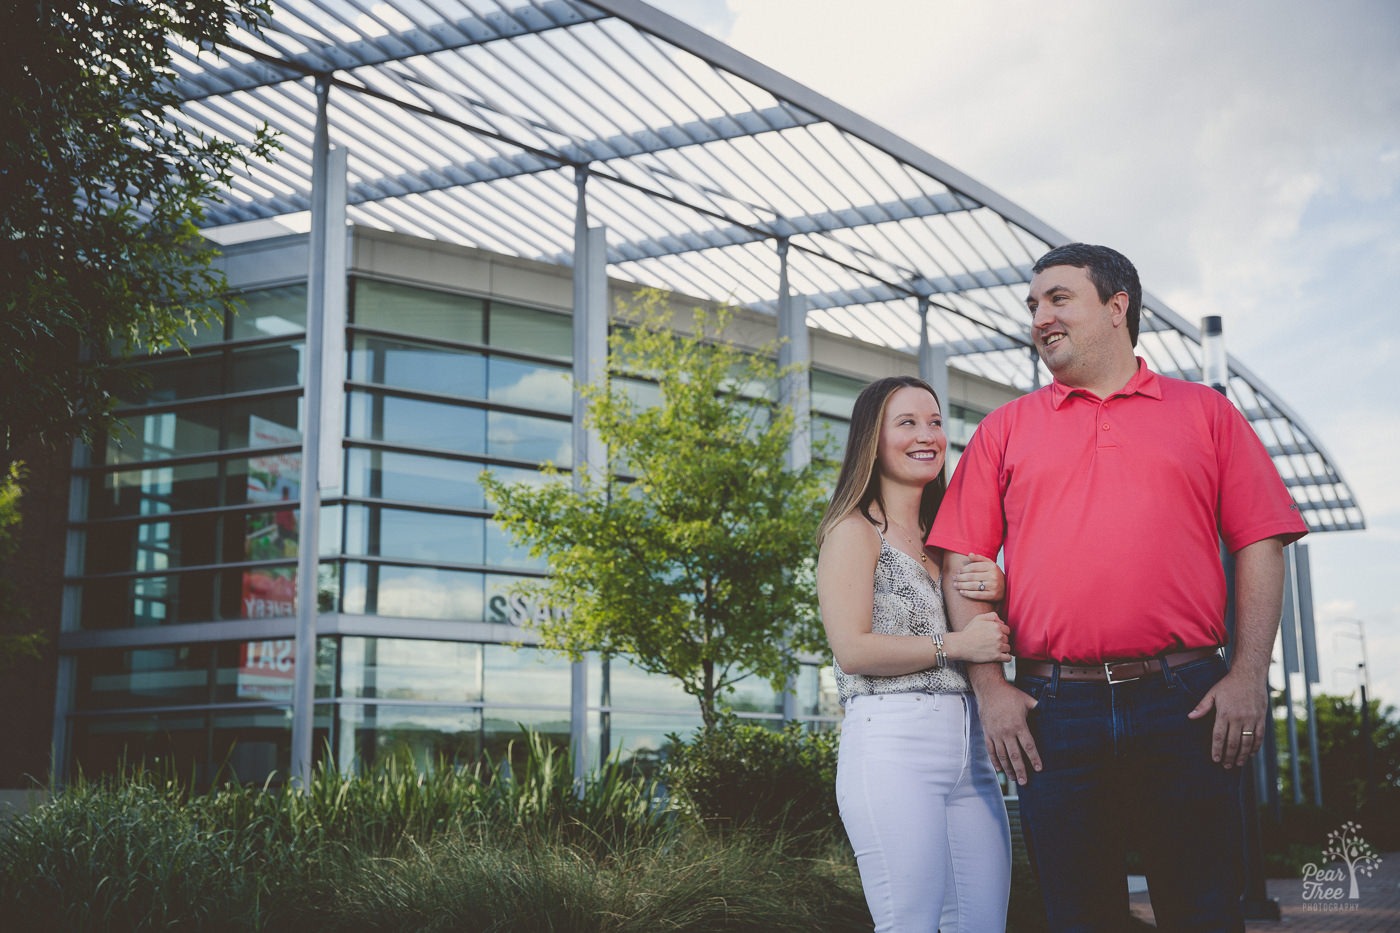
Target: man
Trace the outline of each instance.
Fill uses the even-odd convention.
[[[1126,258],[1107,247],[1073,244],[1050,251],[1036,263],[1027,301],[1036,349],[1054,376],[1053,383],[997,409],[981,423],[958,466],[927,543],[944,550],[943,577],[951,580],[971,553],[1004,554],[1017,682],[1008,684],[999,665],[972,665],[970,673],[992,761],[1019,784],[1021,821],[1053,931],[1118,930],[1128,917],[1125,852],[1142,853],[1158,927],[1175,931],[1242,930],[1240,769],[1259,748],[1268,725],[1267,673],[1281,608],[1283,547],[1307,531],[1262,443],[1227,399],[1209,387],[1155,375],[1135,353],[1142,299],[1137,272]],[[1236,561],[1236,628],[1229,672],[1219,650],[1225,643],[1226,586],[1220,556],[1221,538]],[[945,593],[951,625],[960,629],[980,609],[950,588]]]

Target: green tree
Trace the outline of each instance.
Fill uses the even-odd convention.
[[[90,439],[110,427],[113,394],[124,373],[108,356],[170,346],[190,324],[214,320],[231,307],[222,274],[211,265],[217,252],[196,230],[206,203],[227,189],[234,168],[269,155],[274,143],[264,126],[250,148],[192,132],[176,121],[168,38],[207,49],[225,38],[233,22],[252,24],[270,10],[267,0],[17,0],[0,6],[0,109],[6,116],[0,144],[0,344],[6,348],[6,365],[0,368],[0,468],[12,461],[18,447],[34,439],[55,445],[74,437]]]
[[[611,469],[584,476],[578,492],[570,479],[550,469],[545,485],[504,484],[488,474],[481,480],[497,509],[497,521],[534,555],[548,558],[550,578],[522,587],[545,604],[570,610],[534,622],[544,645],[576,657],[587,651],[628,654],[641,669],[673,677],[697,700],[706,728],[715,726],[720,697],[746,676],[758,675],[779,690],[798,666],[794,652],[818,650],[825,644],[815,606],[812,542],[824,503],[826,470],[818,457],[812,466],[787,471],[784,458],[795,425],[792,410],[752,396],[775,385],[783,374],[771,360],[774,345],[750,354],[722,338],[733,310],[697,311],[694,335],[676,334],[658,293],[638,300],[635,327],[616,331],[610,341],[612,372],[654,379],[659,402],[644,404],[636,380],[616,379],[603,385],[583,386],[589,424],[597,429],[608,449]]]
[[[22,657],[37,659],[44,640],[42,634],[18,631],[28,619],[27,614],[16,601],[14,584],[8,573],[8,561],[18,547],[17,538],[21,520],[20,504],[23,467],[21,463],[11,463],[0,479],[0,674],[4,673]]]
[[[1314,698],[1319,754],[1319,767],[1324,803],[1332,812],[1354,816],[1368,805],[1368,766],[1370,790],[1377,796],[1388,796],[1393,802],[1400,798],[1400,722],[1396,708],[1374,699],[1368,701],[1369,750],[1358,703],[1353,697],[1322,694]],[[1311,792],[1311,761],[1306,718],[1297,721],[1300,768],[1306,794]],[[1292,787],[1290,769],[1282,768],[1281,773],[1284,799],[1291,799]],[[1278,720],[1279,748],[1287,749],[1287,720]]]

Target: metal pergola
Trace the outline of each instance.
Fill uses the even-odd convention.
[[[284,218],[310,211],[318,81],[328,90],[327,119],[331,143],[347,152],[347,208],[350,222],[567,266],[574,260],[576,210],[585,196],[589,217],[607,230],[606,265],[615,278],[776,314],[781,275],[816,328],[903,350],[917,351],[923,333],[958,369],[1025,390],[1041,383],[1023,300],[1031,263],[1047,249],[1071,239],[996,193],[880,126],[638,0],[280,0],[259,34],[239,29],[217,55],[183,46],[174,51],[181,105],[170,119],[198,132],[246,143],[263,121],[276,129],[285,151],[238,177],[230,196],[207,211],[208,226]],[[1331,458],[1287,404],[1233,357],[1226,389],[1265,442],[1311,530],[1363,529],[1363,514]],[[1200,331],[1156,297],[1146,294],[1138,352],[1159,372],[1197,381],[1203,368]]]

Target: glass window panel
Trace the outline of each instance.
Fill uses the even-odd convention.
[[[483,754],[490,756],[490,760],[499,762],[508,759],[517,767],[526,757],[524,729],[537,733],[549,744],[563,752],[568,749],[571,736],[571,723],[569,710],[565,708],[555,710],[519,709],[488,707],[483,712]]]
[[[159,771],[170,765],[184,776],[195,770],[197,779],[208,781],[210,773],[208,721],[205,714],[178,713],[115,717],[75,718],[72,722],[72,774],[81,773],[88,777],[118,774],[124,767],[143,766]]]
[[[478,398],[486,397],[486,358],[478,352],[421,344],[368,335],[360,335],[355,338],[350,363],[350,376],[352,380],[440,394]]]
[[[88,513],[92,519],[154,515],[256,501],[270,488],[281,498],[280,486],[287,482],[300,489],[300,451],[258,457],[163,466],[130,468],[95,475],[89,480]],[[269,475],[275,471],[277,478],[269,486]]]
[[[802,664],[796,679],[796,691],[799,716],[817,716],[834,720],[838,719],[841,714],[839,695],[832,666],[828,664]]]
[[[298,386],[302,384],[305,343],[299,342],[282,345],[237,349],[229,353],[229,374],[228,383],[230,392],[242,392]]]
[[[471,621],[483,621],[483,582],[481,573],[374,564],[363,565],[351,562],[347,564],[344,586],[344,612],[431,619],[449,619]]]
[[[844,457],[849,437],[849,423],[821,416],[815,415],[811,417],[812,436],[817,443],[826,443],[830,445],[829,449],[831,459],[839,463]]]
[[[572,414],[573,400],[571,370],[493,356],[488,361],[487,368],[489,376],[489,397],[491,401],[536,411]]]
[[[77,705],[79,709],[105,709],[135,706],[202,704],[210,701],[211,668],[214,663],[214,647],[210,645],[183,645],[148,649],[81,653],[77,657]]]
[[[376,394],[356,392],[350,395],[350,433],[353,437],[409,446],[477,453],[485,453],[486,415],[481,409]]]
[[[190,566],[216,563],[220,559],[219,544],[221,535],[220,518],[217,514],[178,517],[154,522],[127,522],[92,526],[82,533],[83,572],[89,574],[160,570],[175,566]]]
[[[566,360],[572,359],[572,321],[570,316],[555,312],[517,306],[501,302],[492,302],[490,318],[490,345],[543,356],[551,356]]]
[[[480,518],[377,507],[352,506],[347,509],[347,553],[457,563],[481,564],[485,557],[484,536],[485,520]]]
[[[814,412],[819,412],[839,418],[848,419],[851,414],[855,400],[867,383],[859,379],[813,369],[811,373],[811,406]]]
[[[161,404],[194,398],[220,395],[223,391],[221,357],[218,353],[202,353],[194,355],[181,355],[145,362],[132,368],[132,381],[120,389],[119,404],[129,406]]]
[[[226,449],[296,442],[299,437],[300,397],[290,396],[250,399],[186,407],[174,412],[134,413],[121,419],[122,424],[106,442],[105,463],[112,465],[215,452]]]
[[[566,723],[571,699],[571,667],[568,658],[556,653],[528,647],[514,648],[504,645],[483,645],[484,657],[484,681],[483,698],[490,704],[533,706],[559,706],[564,709]]]
[[[645,711],[693,714],[699,716],[698,701],[684,691],[676,679],[646,672],[624,657],[615,657],[608,661],[608,673],[605,681],[600,670],[597,679],[589,679],[597,683],[600,692],[606,682],[610,696],[610,703],[602,703],[616,710],[625,709]],[[600,701],[608,699],[600,694]]]
[[[537,622],[544,622],[546,613],[558,613],[568,611],[550,607],[518,592],[519,586],[527,579],[535,580],[539,579],[499,574],[487,574],[485,578],[486,621],[496,624],[506,624],[518,627],[527,627]]]
[[[466,508],[479,508],[485,506],[484,495],[476,480],[482,468],[479,464],[396,452],[351,448],[348,453],[347,493],[352,496]]]
[[[600,726],[589,729],[589,764],[596,764],[615,758],[624,764],[634,764],[648,770],[654,769],[663,757],[664,751],[669,744],[668,736],[674,734],[686,740],[700,729],[702,721],[697,708],[693,714],[677,713],[643,713],[627,711],[599,714]]]
[[[289,775],[291,763],[291,711],[285,708],[236,711],[221,711],[213,715],[210,747],[219,760],[210,762],[220,779],[230,779],[247,784],[260,784],[273,777]],[[329,735],[329,716],[326,710],[318,709],[312,736],[313,747],[324,747]]]
[[[476,298],[366,279],[356,279],[354,286],[353,318],[355,324],[406,334],[478,344],[484,343],[484,302]]]
[[[287,395],[282,397],[231,401],[225,407],[225,421],[227,436],[226,448],[259,447],[300,442],[302,400],[300,396]]]
[[[488,442],[486,451],[493,456],[550,463],[563,467],[572,466],[572,423],[500,412],[489,412],[487,419]]]
[[[469,702],[481,700],[482,645],[472,643],[380,638],[345,637],[341,649],[341,695],[346,697]]]
[[[305,283],[243,292],[240,296],[244,306],[234,314],[232,322],[232,339],[240,339],[280,336],[302,333],[306,330],[307,290]]]
[[[106,441],[105,462],[111,465],[218,451],[220,446],[221,407],[215,403],[183,409],[177,412],[133,413],[121,419],[121,426]]]
[[[486,523],[485,528],[486,552],[484,561],[494,567],[517,570],[547,570],[549,562],[543,557],[531,557],[528,545],[515,543],[510,535],[493,520]]]
[[[336,756],[342,767],[350,765],[363,770],[382,761],[407,755],[421,771],[445,763],[457,765],[478,762],[483,751],[483,722],[481,712],[476,709],[388,704],[342,704],[338,709]]]
[[[783,706],[782,694],[775,692],[767,682],[755,676],[748,676],[735,685],[732,693],[722,694],[719,699],[721,705],[726,706],[738,712],[746,712],[772,714],[781,714]]]
[[[82,629],[96,630],[218,620],[291,616],[295,614],[296,564],[276,566],[192,571],[131,578],[107,578],[84,581],[80,587],[80,616]]]

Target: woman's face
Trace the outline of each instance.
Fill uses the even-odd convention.
[[[936,400],[927,390],[907,385],[897,390],[887,399],[880,429],[877,463],[882,479],[887,482],[907,483],[921,488],[939,477],[943,468],[947,441],[942,425],[942,415]]]

